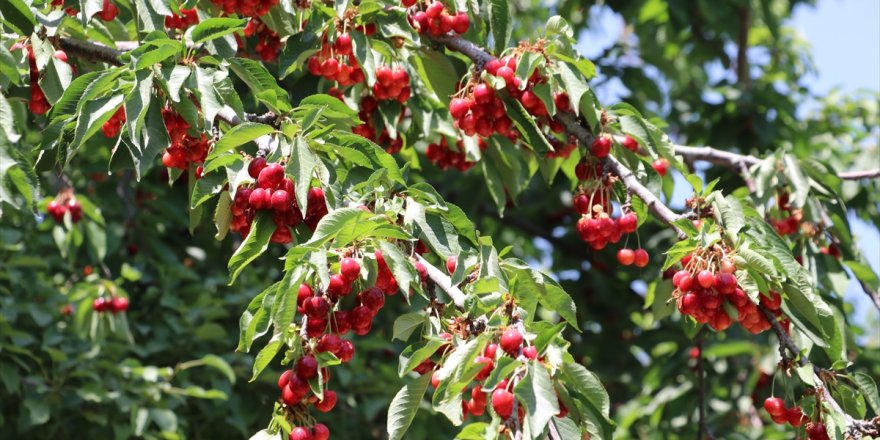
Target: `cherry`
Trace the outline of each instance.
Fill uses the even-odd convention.
[[[330,390],[325,390],[324,392],[323,399],[315,404],[316,409],[321,412],[328,412],[334,408],[337,402],[337,392]]]
[[[482,416],[485,412],[485,401],[482,405],[474,400],[471,399],[467,401],[467,411],[472,415],[476,417]]]
[[[807,420],[800,406],[796,406],[787,410],[786,415],[787,421],[794,427],[799,427]]]
[[[806,431],[808,435],[809,440],[830,440],[826,427],[823,423],[819,422],[811,425],[808,425]]]
[[[291,370],[287,370],[281,374],[278,380],[278,387],[283,390],[284,388],[288,387],[289,382],[292,375],[293,375],[293,371]]]
[[[129,306],[129,302],[128,298],[122,297],[114,297],[110,303],[110,308],[114,314],[126,311]]]
[[[328,440],[330,436],[330,432],[329,428],[325,425],[321,423],[317,423],[312,427],[313,437],[314,440]]]
[[[271,207],[271,193],[263,188],[257,188],[251,191],[248,199],[248,203],[251,208],[258,210],[267,209]]]
[[[623,144],[624,148],[633,152],[637,152],[639,149],[639,144],[635,139],[628,135],[624,138]]]
[[[107,300],[103,297],[98,297],[93,300],[92,305],[92,309],[97,312],[101,312],[106,311],[109,304]]]
[[[633,250],[627,248],[623,248],[618,251],[616,256],[618,261],[621,265],[628,266],[633,264],[635,260],[635,254]]]
[[[282,389],[281,396],[282,400],[286,405],[291,406],[297,405],[301,401],[303,396],[296,394],[291,387],[287,386]]]
[[[441,381],[440,376],[440,372],[439,370],[435,370],[432,374],[431,381],[432,387],[436,390],[439,386]]]
[[[297,361],[295,367],[297,376],[298,376],[304,379],[308,379],[316,376],[317,374],[318,365],[317,361],[313,356],[309,355],[304,355]]]
[[[450,102],[449,108],[450,110],[450,114],[454,119],[459,119],[465,116],[471,109],[473,105],[473,101],[468,98],[453,98]]]
[[[440,2],[438,1],[431,4],[426,8],[425,13],[429,19],[434,19],[439,17],[446,7]]]
[[[293,196],[285,190],[281,189],[272,192],[270,199],[270,205],[273,210],[277,212],[286,212],[291,210],[292,206]]]
[[[467,13],[463,12],[459,12],[453,17],[453,21],[452,26],[454,32],[458,34],[462,34],[466,32],[470,25],[470,21]]]
[[[779,293],[772,290],[769,294],[761,297],[761,301],[768,309],[773,310],[777,310],[781,307],[782,299]]]
[[[257,179],[261,171],[267,166],[267,162],[265,158],[258,156],[251,161],[248,165],[248,173],[251,178]]]
[[[402,5],[407,8],[412,6],[416,4],[418,0],[401,0]]]
[[[494,362],[491,358],[484,356],[478,356],[474,362],[484,364],[481,370],[475,377],[475,381],[481,381],[487,378],[491,372],[494,367]]]
[[[337,356],[343,363],[349,362],[353,357],[355,352],[353,343],[347,340],[343,340],[338,351]]]
[[[538,354],[537,348],[534,346],[528,346],[523,348],[523,355],[528,359],[533,360],[537,358]]]
[[[373,315],[372,311],[369,307],[361,305],[354,308],[351,312],[351,320],[352,328],[356,330],[365,328],[370,326],[372,321]]]
[[[507,420],[512,414],[514,394],[500,387],[493,391],[491,401],[492,399],[492,406],[495,411],[502,419]]]
[[[340,263],[340,273],[342,277],[346,282],[350,283],[357,279],[360,273],[361,268],[359,263],[355,259],[351,258],[344,258]]]
[[[723,273],[733,274],[736,270],[736,268],[734,264],[731,260],[727,258],[723,258],[721,261],[720,266],[720,271]]]
[[[764,402],[764,409],[772,416],[778,416],[786,414],[785,404],[782,398],[776,397],[767,397]]]
[[[258,188],[275,189],[281,184],[285,176],[283,167],[277,163],[268,164],[268,165],[260,171],[257,180],[257,184]]]
[[[325,318],[330,310],[330,306],[325,298],[318,296],[314,296],[307,299],[304,303],[304,313],[311,318]]]
[[[494,90],[491,89],[490,86],[484,83],[480,83],[474,87],[473,95],[476,103],[481,104],[486,104],[491,102],[495,96]]]
[[[324,334],[317,345],[316,350],[320,352],[329,352],[335,354],[340,351],[342,340],[337,335],[333,334]]]
[[[639,248],[634,251],[634,262],[635,266],[639,268],[643,268],[647,266],[649,262],[649,255],[645,249]]]
[[[366,306],[374,313],[383,307],[385,303],[385,296],[381,289],[373,287],[360,293],[359,297],[363,305]]]
[[[104,0],[102,9],[97,15],[104,21],[108,22],[114,20],[118,14],[118,10],[117,6],[108,0]]]
[[[716,276],[715,287],[718,292],[724,294],[729,294],[733,293],[736,289],[737,285],[737,281],[735,277],[729,273],[722,272]]]
[[[351,284],[345,281],[342,275],[337,274],[331,276],[327,288],[327,293],[331,295],[340,296],[347,296],[351,291]]]
[[[62,50],[56,50],[53,55],[54,58],[66,63],[68,62],[68,58],[66,52]]]
[[[602,136],[594,140],[591,146],[591,151],[593,155],[600,159],[602,159],[608,156],[612,147],[612,142],[608,137]]]
[[[71,219],[74,224],[80,221],[82,217],[82,209],[80,203],[74,199],[70,199],[66,205],[67,210],[71,213]]]
[[[514,356],[518,353],[523,341],[523,336],[519,331],[513,328],[508,328],[502,335],[500,339],[500,345],[503,350],[512,356]]]
[[[289,436],[289,440],[314,440],[312,433],[307,429],[303,427],[296,427],[291,431]]]
[[[669,166],[669,161],[663,158],[655,160],[652,164],[652,166],[657,173],[662,177],[666,176]]]
[[[496,356],[498,345],[493,343],[490,343],[485,347],[484,352],[484,356],[490,359],[494,359]]]
[[[634,213],[630,212],[622,216],[618,221],[618,226],[622,233],[632,233],[637,229],[638,225],[638,216]]]
[[[709,270],[701,270],[697,275],[697,280],[700,286],[707,289],[714,287],[716,283],[716,278],[713,272]]]
[[[454,274],[457,264],[457,257],[455,256],[450,256],[446,261],[446,266],[447,270],[450,274]]]

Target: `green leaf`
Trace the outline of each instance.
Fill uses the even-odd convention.
[[[134,62],[134,70],[152,69],[155,66],[166,60],[182,53],[184,47],[181,41],[166,38],[162,39],[157,39],[140,46],[130,53]]]
[[[230,285],[233,283],[241,271],[251,262],[264,252],[268,247],[269,241],[276,227],[271,215],[265,212],[259,214],[251,226],[250,232],[243,242],[230,259],[228,265],[230,273]]]
[[[286,168],[286,173],[294,176],[295,190],[295,194],[298,206],[304,217],[307,209],[308,194],[310,187],[313,172],[317,166],[319,161],[318,157],[314,154],[305,138],[301,136],[297,136],[294,141],[293,147],[294,151]]]
[[[661,271],[664,271],[676,264],[684,257],[692,252],[696,249],[698,244],[695,240],[684,240],[675,243],[666,253],[666,259]],[[687,219],[688,224],[692,222]]]
[[[248,19],[244,18],[240,19],[225,17],[212,17],[202,21],[192,29],[191,36],[193,43],[197,44],[231,34],[245,27]]]
[[[397,339],[403,341],[407,341],[415,330],[422,326],[426,321],[426,315],[422,312],[412,312],[401,315],[395,319],[393,326],[393,333],[392,340]]]
[[[562,370],[567,379],[565,385],[586,397],[596,408],[600,410],[602,415],[607,418],[610,412],[610,400],[607,392],[596,375],[581,365],[573,362],[565,362],[562,366]]]
[[[880,415],[880,394],[878,394],[878,388],[876,383],[872,377],[867,374],[860,372],[856,372],[854,375],[854,381],[859,391],[865,398],[872,408],[875,414]]]
[[[536,154],[543,156],[547,153],[554,150],[545,137],[538,128],[533,117],[529,114],[518,100],[513,99],[509,96],[505,96],[504,101],[508,110],[508,114],[523,137],[522,140],[532,148]]]
[[[256,356],[253,367],[253,373],[249,382],[255,381],[259,375],[271,361],[275,358],[282,345],[282,340],[275,340],[268,343],[264,348],[260,350]]]
[[[203,175],[202,179],[196,179],[190,199],[190,208],[195,209],[207,201],[214,195],[220,193],[227,181],[226,178],[225,173],[216,172]]]
[[[252,299],[240,318],[239,323],[239,342],[236,350],[239,351],[249,352],[254,340],[267,332],[271,321],[271,317],[268,312],[271,306],[274,301],[275,293],[281,283],[274,283]]]
[[[533,361],[528,363],[528,369],[526,375],[515,387],[515,393],[525,405],[532,432],[532,438],[540,437],[551,418],[559,412],[558,402],[552,381],[545,367],[540,363]]]
[[[199,103],[204,119],[205,126],[210,127],[213,123],[214,119],[223,106],[222,99],[214,86],[226,76],[225,72],[216,70],[212,68],[204,68],[196,66],[195,73],[196,82],[199,93]]]
[[[342,101],[332,96],[324,94],[313,94],[303,99],[300,103],[300,108],[305,108],[309,106],[323,107],[334,112],[339,113],[347,117],[353,118],[357,117],[357,112],[349,107]]]
[[[34,31],[37,22],[29,6],[23,0],[3,0],[0,4],[0,14],[2,14],[2,22],[11,28],[17,34],[23,36],[31,35]]]
[[[205,365],[215,369],[222,373],[230,383],[234,384],[236,381],[236,377],[232,368],[226,360],[214,354],[207,354],[198,361]]]
[[[422,362],[434,354],[446,342],[438,339],[430,339],[425,342],[423,346],[416,348],[418,344],[411,345],[404,349],[399,356],[398,374],[401,378],[416,367]]]
[[[504,49],[506,49],[512,33],[512,27],[510,22],[511,16],[509,9],[509,2],[506,0],[490,0],[488,7],[489,19],[489,25],[493,38],[493,49],[495,53],[499,53]]]
[[[275,132],[274,128],[265,124],[250,122],[243,122],[226,132],[215,145],[214,148],[208,156],[207,161],[217,157],[221,154],[252,141],[262,136],[271,134]]]
[[[405,296],[409,294],[410,284],[419,276],[409,258],[405,256],[397,246],[385,240],[379,240],[377,244],[397,283],[400,291]]]
[[[387,424],[387,432],[390,440],[398,440],[403,439],[405,434],[411,423],[417,411],[431,379],[431,375],[425,374],[404,386],[394,397],[388,409]]]
[[[580,103],[585,94],[590,90],[585,79],[577,74],[570,64],[563,62],[557,64],[558,69],[562,82],[569,97],[575,115],[579,115],[580,111]]]
[[[355,239],[362,236],[378,226],[378,222],[372,219],[377,215],[357,208],[341,208],[330,213],[322,218],[318,224],[310,240],[303,245],[313,247],[321,245],[335,239],[335,246],[340,247],[345,246]]]
[[[77,120],[74,140],[73,145],[77,148],[84,143],[101,129],[102,125],[110,119],[115,112],[123,103],[123,95],[115,95],[107,98],[100,98],[85,104],[82,112]]]
[[[277,114],[283,114],[288,112],[292,109],[289,103],[289,96],[287,92],[278,85],[277,81],[266,69],[263,65],[256,61],[243,58],[229,58],[230,68],[251,90],[256,98],[271,110]]]
[[[441,216],[427,213],[424,206],[410,198],[407,198],[406,207],[406,217],[414,221],[419,228],[428,245],[437,253],[445,259],[453,255],[457,256],[461,250],[456,232],[454,227],[451,223]]]

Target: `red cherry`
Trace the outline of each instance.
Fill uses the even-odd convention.
[[[372,311],[369,307],[361,305],[354,308],[351,312],[351,322],[352,328],[356,329],[363,328],[370,326],[372,321],[373,315]]]
[[[458,34],[462,34],[466,32],[469,28],[470,22],[469,18],[466,12],[458,12],[453,19],[453,28],[454,32]]]
[[[113,313],[118,313],[123,312],[127,310],[129,306],[129,299],[124,297],[114,297],[110,303],[110,306]]]
[[[481,381],[487,378],[493,369],[494,367],[494,362],[491,358],[484,356],[478,356],[473,362],[483,364],[481,371],[475,376],[475,381]]]
[[[768,397],[764,402],[764,408],[768,413],[768,414],[777,416],[786,414],[786,410],[784,400],[778,397]]]
[[[321,423],[317,423],[312,427],[313,436],[313,440],[328,440],[330,436],[330,432],[329,428],[325,425]]]
[[[360,293],[359,297],[361,301],[361,303],[375,313],[385,305],[385,295],[382,290],[377,287],[373,287]]]
[[[485,401],[482,405],[478,402],[472,399],[467,401],[467,411],[472,415],[476,417],[482,416],[485,412]]]
[[[283,389],[282,390],[288,386],[290,379],[293,374],[292,370],[286,370],[285,372],[281,374],[278,381],[278,385],[279,389]]]
[[[407,8],[412,6],[416,4],[418,0],[401,0],[402,5]]]
[[[661,158],[656,160],[652,164],[652,166],[658,174],[662,177],[666,175],[669,167],[669,162],[665,159]]]
[[[635,260],[635,253],[633,250],[626,248],[621,248],[617,253],[617,259],[620,264],[626,266],[632,265]]]
[[[735,264],[729,259],[725,258],[721,260],[720,267],[720,271],[723,273],[733,274],[736,270]]]
[[[519,331],[513,328],[508,328],[502,335],[500,339],[500,345],[503,350],[512,356],[516,356],[518,353],[523,341],[523,336]]]
[[[700,285],[704,288],[708,289],[714,287],[716,283],[716,278],[713,272],[709,270],[701,270],[697,275],[697,280]]]
[[[437,1],[429,5],[425,10],[426,14],[429,19],[434,19],[439,17],[445,8],[442,2]]]
[[[446,261],[446,266],[447,270],[450,274],[454,274],[457,264],[457,257],[455,256],[450,256]]]
[[[280,164],[276,163],[268,164],[268,165],[260,171],[257,180],[257,184],[258,188],[275,189],[281,184],[285,176],[284,169]]]
[[[313,356],[309,355],[302,356],[297,362],[295,366],[296,370],[296,374],[300,377],[304,379],[308,379],[316,376],[317,372],[318,365],[317,361]]]
[[[248,199],[248,205],[254,209],[259,210],[266,209],[271,207],[271,193],[267,190],[263,188],[257,188],[252,191],[251,192]]]
[[[484,356],[489,358],[490,359],[494,359],[496,356],[498,345],[493,343],[490,343],[485,347],[484,352]]]
[[[337,400],[337,395],[335,391],[329,390],[324,391],[323,399],[315,404],[316,409],[321,412],[328,412],[333,409],[336,404]]]
[[[340,345],[340,348],[336,356],[344,363],[349,362],[353,357],[355,352],[353,343],[347,340],[343,340]]]
[[[282,189],[272,192],[270,199],[270,204],[272,209],[277,212],[286,212],[292,210],[292,203],[293,199],[291,194],[286,191]]]
[[[327,293],[331,295],[330,297],[333,298],[333,296],[347,296],[351,291],[351,283],[346,282],[342,275],[337,274],[331,276],[327,288]]]
[[[66,205],[67,211],[69,211],[71,215],[71,219],[74,224],[80,221],[82,217],[82,209],[80,203],[74,199],[70,199]]]
[[[636,152],[639,150],[639,143],[634,139],[631,136],[627,135],[624,139],[623,144],[624,148],[631,151]]]
[[[326,317],[330,309],[330,305],[325,298],[318,296],[313,296],[306,300],[303,307],[306,315],[310,318],[321,318]]]
[[[618,226],[622,233],[632,233],[637,229],[638,225],[638,216],[634,213],[631,212],[624,215],[620,218],[618,222]]]
[[[267,160],[263,157],[255,157],[248,165],[248,175],[254,179],[257,179],[261,171],[267,166]]]
[[[344,258],[340,263],[340,273],[345,281],[350,283],[357,279],[360,273],[361,268],[359,263],[355,259],[351,258]]]
[[[721,272],[716,277],[715,287],[718,292],[724,294],[729,294],[734,293],[737,286],[737,281],[735,277],[729,273]]]
[[[296,427],[291,431],[289,436],[289,440],[314,440],[312,433],[307,429],[303,427]]]
[[[796,406],[787,410],[786,415],[787,421],[794,427],[799,427],[807,420],[800,406]]]
[[[634,262],[635,266],[639,268],[643,268],[647,266],[649,262],[649,255],[645,249],[639,248],[634,251]]]
[[[462,118],[470,110],[473,105],[473,101],[468,98],[455,98],[450,101],[450,114],[453,118],[458,119]]]
[[[806,431],[808,435],[809,440],[830,440],[826,427],[823,423],[819,422],[811,425],[808,425]]]
[[[495,411],[502,419],[507,420],[512,414],[514,394],[502,388],[496,388],[492,394],[492,406]]]
[[[63,62],[68,62],[68,58],[66,52],[62,50],[56,50],[53,55],[54,57],[55,58]]]
[[[503,65],[497,69],[496,76],[504,79],[506,85],[513,86],[515,75],[515,73],[513,69],[505,65]],[[530,101],[530,105],[526,105],[526,102],[523,102],[524,107],[531,108],[531,105],[535,105],[535,101]],[[536,98],[538,96],[533,96]]]
[[[92,303],[92,307],[93,311],[98,312],[102,312],[106,311],[109,305],[108,301],[103,297],[99,297],[94,299]]]
[[[612,147],[612,141],[607,137],[601,136],[594,140],[591,146],[591,150],[592,154],[598,158],[602,159],[608,156]]]
[[[528,346],[523,348],[523,355],[528,359],[533,360],[537,358],[538,354],[537,348],[534,346]]]
[[[490,103],[493,99],[495,95],[494,90],[491,89],[490,86],[484,83],[481,83],[474,87],[473,95],[475,100],[477,104],[485,104]]]

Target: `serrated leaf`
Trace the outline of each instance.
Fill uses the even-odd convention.
[[[29,6],[23,0],[3,0],[0,4],[0,13],[2,13],[2,22],[8,26],[19,35],[26,36],[32,34],[37,23],[35,18]]]
[[[277,81],[268,71],[263,65],[256,61],[243,58],[233,58],[228,60],[230,64],[230,68],[251,90],[256,98],[277,114],[287,113],[291,110],[288,93],[278,85]]]
[[[489,25],[493,38],[493,48],[495,53],[499,53],[506,48],[512,34],[511,17],[508,0],[490,0],[488,5],[489,21]]]
[[[435,339],[430,339],[422,344],[415,344],[409,346],[403,350],[399,356],[398,374],[401,378],[416,367],[423,361],[432,355],[446,342]],[[422,346],[416,348],[418,345]]]
[[[254,140],[261,136],[268,135],[275,132],[274,128],[265,124],[250,122],[244,122],[235,126],[224,134],[216,144],[206,160],[210,160],[216,158],[221,154],[245,144]]]
[[[540,437],[551,418],[559,412],[558,402],[552,381],[546,369],[542,364],[533,361],[529,363],[527,373],[514,389],[516,396],[524,403],[530,424],[532,439]]]
[[[390,440],[399,440],[403,438],[411,423],[416,413],[429,384],[431,379],[431,375],[425,374],[405,386],[396,394],[391,403],[388,410],[387,425],[387,432]]]
[[[225,17],[212,17],[202,21],[192,29],[191,37],[194,44],[197,44],[231,34],[243,28],[249,19],[244,18],[240,19]]]
[[[107,98],[100,98],[85,104],[81,113],[77,120],[74,140],[73,145],[77,148],[100,130],[103,124],[109,120],[115,112],[123,103],[123,95],[115,95]]]
[[[393,333],[392,340],[397,339],[403,341],[407,341],[414,332],[426,322],[426,317],[424,313],[420,312],[412,312],[401,315],[395,319],[393,326]]]
[[[588,399],[601,413],[604,417],[608,418],[610,411],[610,400],[607,392],[596,375],[581,365],[573,362],[565,362],[562,366],[563,373],[567,378],[566,384],[569,388],[578,392]]]
[[[522,140],[535,151],[536,154],[543,156],[548,152],[555,151],[549,143],[546,138],[538,128],[533,117],[529,114],[518,100],[513,99],[509,96],[505,96],[504,101],[508,110],[508,114],[522,136]]]
[[[264,348],[259,351],[255,358],[252,377],[248,382],[254,382],[260,374],[276,356],[282,345],[282,340],[275,340],[269,342]]]
[[[336,240],[335,244],[338,247],[345,246],[354,239],[362,236],[378,225],[377,221],[371,220],[375,214],[356,208],[342,208],[325,215],[319,222],[310,240],[303,245],[308,246],[320,246],[332,240]]]
[[[880,415],[880,393],[878,393],[878,388],[876,383],[872,377],[867,374],[860,372],[856,372],[853,378],[860,392],[876,414]]]
[[[252,224],[248,235],[230,259],[228,265],[230,273],[230,285],[233,283],[241,271],[251,262],[264,252],[268,247],[269,241],[276,227],[271,215],[265,212],[259,214]]]
[[[409,294],[410,285],[418,275],[413,264],[401,251],[396,245],[384,240],[378,240],[378,246],[396,281],[399,287],[400,292],[405,296]]]

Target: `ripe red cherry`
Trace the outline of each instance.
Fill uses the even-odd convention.
[[[315,408],[319,411],[324,412],[328,412],[333,409],[336,404],[337,400],[337,395],[335,391],[325,389],[323,399],[315,404]]]
[[[635,253],[633,250],[626,248],[621,248],[617,253],[617,260],[621,265],[628,266],[634,263],[635,259]]]
[[[248,205],[252,208],[258,210],[266,209],[271,207],[271,193],[267,190],[263,188],[257,188],[250,192],[248,199]]]
[[[360,273],[361,268],[359,263],[355,259],[351,258],[344,258],[340,263],[340,273],[345,281],[350,283],[357,279]]]
[[[248,165],[248,173],[251,178],[257,179],[261,171],[267,166],[267,162],[265,158],[258,156],[251,161]]]
[[[339,70],[339,62],[334,58],[328,58],[321,63],[321,72],[324,77],[330,78],[335,77]]]
[[[483,364],[481,371],[475,376],[475,381],[481,381],[487,378],[491,372],[494,367],[494,362],[491,358],[484,356],[478,356],[473,362]]]
[[[321,338],[316,348],[320,352],[329,352],[335,354],[340,350],[342,340],[337,335],[333,334],[324,334]]]
[[[734,292],[737,286],[737,281],[735,277],[729,273],[721,272],[716,277],[715,287],[718,292],[724,294],[729,294]]]
[[[606,137],[602,136],[595,139],[591,146],[591,151],[593,155],[600,159],[604,158],[608,156],[612,147],[612,143],[610,139]]]
[[[496,70],[495,76],[499,77],[505,80],[505,84],[508,85],[513,86],[515,74],[514,70],[510,67],[506,65],[503,65]],[[529,108],[537,102],[534,101],[530,102],[528,97],[523,103],[524,107]],[[537,96],[532,96],[533,98],[537,98]],[[529,106],[525,103],[529,102]]]
[[[108,305],[109,305],[107,300],[103,297],[99,297],[95,299],[94,298],[92,305],[92,309],[97,312],[102,312],[106,310],[107,310]]]
[[[346,282],[342,275],[337,274],[331,276],[327,288],[327,292],[333,299],[333,296],[347,296],[351,291],[351,283]]]
[[[361,305],[354,308],[351,312],[351,324],[353,329],[357,329],[369,327],[371,324],[373,316],[372,310],[369,307]]]
[[[485,412],[485,401],[481,404],[473,399],[467,400],[467,411],[471,414],[476,417],[482,416]]]
[[[351,52],[352,44],[350,35],[347,33],[343,33],[338,37],[336,42],[336,46],[340,54],[345,55],[349,55]]]
[[[402,5],[407,8],[412,6],[417,3],[418,0],[401,0]]]
[[[638,216],[634,213],[631,212],[624,215],[619,219],[618,224],[619,229],[623,233],[632,233],[637,229],[638,225]]]
[[[720,271],[723,273],[727,273],[731,274],[735,272],[736,270],[735,264],[729,259],[725,258],[721,260],[720,267]]]
[[[628,135],[624,138],[623,144],[624,148],[631,151],[636,152],[639,150],[639,144],[635,139]]]
[[[495,411],[502,419],[507,420],[512,414],[514,394],[500,387],[493,391],[491,401],[492,399],[492,406]]]
[[[370,309],[374,313],[383,307],[385,303],[385,295],[383,291],[375,286],[360,293],[359,297],[362,304]]]
[[[643,268],[647,266],[649,262],[649,255],[645,249],[639,248],[634,251],[634,262],[635,266],[639,268]]]
[[[716,278],[713,272],[709,270],[701,270],[697,275],[697,280],[701,287],[708,289],[714,287],[716,283]]]
[[[278,212],[285,212],[291,210],[292,206],[292,195],[283,189],[272,192],[270,199],[270,205],[272,209]]]
[[[781,307],[782,299],[778,292],[771,291],[768,295],[761,296],[761,301],[768,309],[773,310],[777,310]]]
[[[503,350],[512,356],[516,356],[518,353],[523,341],[523,336],[519,331],[513,328],[508,328],[502,335],[500,339],[500,345]]]
[[[257,185],[259,188],[276,189],[282,182],[285,176],[283,167],[277,163],[273,163],[268,165],[262,170],[261,170],[257,178]]]
[[[313,356],[309,355],[302,356],[297,362],[295,366],[296,370],[296,374],[300,377],[304,379],[308,379],[316,376],[317,372],[318,365],[317,361]]]
[[[656,160],[652,164],[652,166],[658,174],[662,177],[666,175],[669,167],[669,162],[665,159],[661,158]]]
[[[318,296],[314,296],[307,299],[304,303],[304,313],[310,318],[321,318],[326,317],[330,309],[330,305],[325,298]]]
[[[486,83],[481,83],[474,87],[473,95],[476,103],[481,104],[486,104],[491,102],[494,96],[494,92]]]
[[[787,421],[794,427],[798,427],[802,425],[806,420],[802,410],[798,405],[787,410],[786,415]]]
[[[118,313],[123,312],[127,310],[129,306],[129,302],[128,298],[122,297],[116,297],[111,300],[110,306],[113,313]]]
[[[353,343],[347,340],[343,340],[338,351],[337,356],[343,363],[349,362],[353,357],[355,352]]]
[[[290,379],[293,374],[292,370],[286,370],[285,372],[281,374],[278,381],[278,385],[279,389],[283,389],[282,390],[288,386]]]
[[[321,423],[317,423],[312,427],[313,436],[313,440],[328,440],[330,436],[330,432],[329,428],[325,425]]]
[[[466,32],[469,28],[470,22],[469,18],[466,12],[459,12],[454,16],[452,25],[454,32],[458,34],[462,34]]]
[[[830,438],[827,432],[826,426],[820,422],[808,426],[806,430],[809,440],[829,440]]]
[[[786,414],[786,410],[784,400],[778,397],[768,397],[764,402],[764,409],[772,416],[778,416]]]
[[[498,345],[493,343],[490,343],[485,347],[484,352],[484,356],[493,359],[495,358],[497,351]]]
[[[71,220],[75,223],[81,220],[82,216],[82,208],[79,202],[74,199],[70,199],[66,205],[67,210],[71,213]]]
[[[457,264],[457,257],[455,256],[450,256],[446,261],[446,266],[447,270],[450,274],[454,274]]]
[[[451,116],[456,119],[459,119],[466,115],[473,105],[473,101],[469,99],[465,98],[455,98],[450,101],[450,105],[449,107]]]
[[[523,355],[528,359],[533,360],[537,358],[538,354],[537,348],[534,346],[528,346],[523,348]]]
[[[289,436],[289,440],[314,440],[312,433],[307,429],[303,427],[296,427],[291,431]]]
[[[426,11],[425,11],[428,18],[433,19],[438,18],[445,9],[443,3],[438,1],[433,3],[427,7]]]

